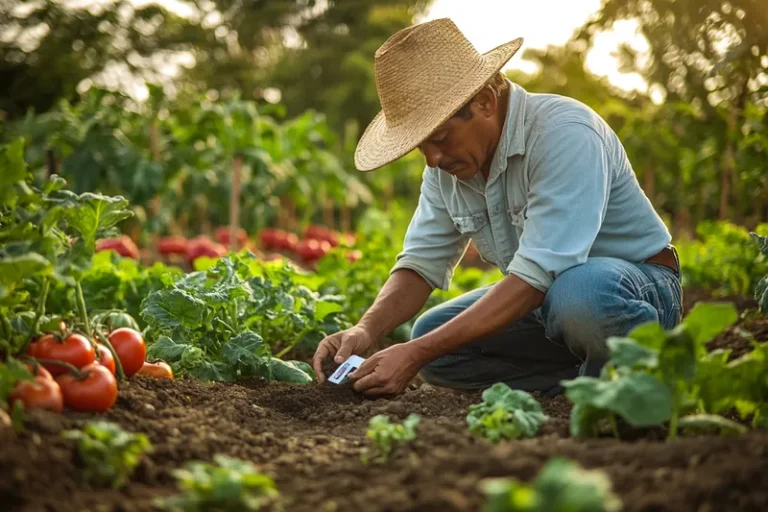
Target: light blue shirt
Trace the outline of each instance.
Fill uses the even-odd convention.
[[[455,267],[472,239],[482,258],[498,267],[506,275],[514,274],[544,293],[562,272],[586,262],[588,257],[613,257],[639,263],[655,255],[671,242],[670,233],[639,185],[621,142],[606,122],[587,106],[573,99],[551,94],[533,94],[510,82],[508,113],[487,180],[479,173],[465,182],[437,168],[425,167],[418,206],[407,231],[403,248],[392,271],[408,268],[418,273],[434,288],[448,289]]]

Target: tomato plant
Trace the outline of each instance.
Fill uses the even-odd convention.
[[[66,405],[74,410],[84,412],[105,412],[113,406],[117,398],[118,391],[116,378],[107,368],[99,364],[90,364],[80,369],[79,375],[70,372],[57,376],[56,381],[60,387]]]
[[[108,338],[121,362],[126,376],[130,377],[139,371],[144,363],[146,355],[146,347],[142,334],[133,329],[124,327],[115,330],[110,333]]]

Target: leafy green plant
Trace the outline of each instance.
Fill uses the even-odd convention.
[[[170,285],[151,293],[143,303],[141,315],[149,326],[147,338],[153,340],[148,349],[148,358],[164,360],[171,365],[176,375],[187,375],[211,381],[232,381],[242,378],[259,378],[307,384],[313,380],[313,373],[308,364],[301,362],[287,362],[272,356],[272,347],[281,348],[278,356],[283,356],[301,343],[312,350],[322,338],[348,325],[341,314],[341,297],[321,295],[294,281],[298,274],[288,269],[262,264],[249,253],[223,258],[206,270],[188,274]]]
[[[755,296],[761,313],[768,315],[768,270],[766,270],[766,274],[760,279],[755,288]],[[761,236],[756,233],[751,233],[752,237],[757,244],[762,255],[766,262],[768,262],[768,236]]]
[[[744,227],[722,221],[701,222],[696,229],[698,239],[691,241],[682,241],[676,244],[679,253],[684,287],[698,286],[708,288],[721,295],[734,294],[744,295],[750,293],[762,276],[768,274],[768,257],[761,256],[759,247],[752,243],[749,233]],[[756,234],[768,236],[768,224],[761,224],[756,229]]]
[[[421,420],[420,416],[414,414],[410,414],[402,423],[390,423],[389,418],[385,415],[377,415],[370,419],[368,428],[366,435],[372,446],[361,453],[361,460],[366,464],[370,462],[379,463],[383,463],[388,460],[392,452],[396,447],[404,445],[415,439],[416,435],[415,427]]]
[[[253,465],[248,462],[218,454],[214,456],[214,464],[203,462],[189,462],[185,468],[173,471],[182,492],[177,495],[157,500],[156,505],[166,510],[185,512],[202,512],[214,510],[224,512],[256,511],[273,502],[280,496],[272,477],[257,472]]]
[[[486,495],[486,503],[481,512],[617,512],[623,507],[620,499],[612,492],[610,480],[604,472],[597,470],[585,470],[576,463],[563,458],[553,458],[548,461],[531,484],[527,485],[512,478],[499,478],[482,480],[481,486]]]
[[[732,400],[738,400],[740,396],[728,376],[715,374],[712,370],[712,360],[707,356],[705,344],[736,321],[738,314],[731,303],[699,303],[679,326],[667,333],[656,323],[645,324],[632,331],[627,338],[611,338],[607,341],[611,356],[599,378],[583,377],[563,382],[568,397],[574,404],[571,415],[571,434],[577,436],[593,436],[598,434],[601,422],[606,421],[613,427],[614,435],[619,435],[616,423],[617,415],[633,426],[653,426],[669,421],[669,438],[676,437],[680,415],[697,410],[697,391],[704,396],[713,392],[701,386],[720,386]],[[700,416],[695,423],[701,427],[708,417]],[[719,418],[714,426],[723,427],[727,420]],[[712,403],[713,398],[707,396],[706,403]]]
[[[65,431],[64,436],[77,441],[77,453],[80,460],[85,466],[84,474],[87,481],[99,486],[109,486],[116,488],[123,486],[131,475],[143,456],[152,447],[145,434],[125,432],[119,425],[104,421],[93,421],[86,424],[83,430],[73,430]]]
[[[541,426],[548,418],[542,411],[541,405],[529,393],[519,390],[513,390],[503,383],[496,383],[482,393],[483,402],[469,406],[469,413],[467,420],[471,432],[494,443],[504,439],[529,438],[535,436]]]

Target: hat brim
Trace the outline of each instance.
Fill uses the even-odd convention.
[[[510,60],[521,47],[523,39],[518,38],[483,54],[480,65],[460,79],[440,97],[431,99],[424,109],[412,112],[410,120],[393,127],[388,127],[383,110],[379,112],[366,129],[357,145],[355,153],[355,165],[358,170],[364,172],[373,171],[406,155],[420,144],[434,131],[457,112],[468,101],[487,84],[490,79]]]

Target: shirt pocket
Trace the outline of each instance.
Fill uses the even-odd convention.
[[[456,228],[461,234],[470,238],[474,243],[482,259],[487,262],[495,263],[487,231],[489,230],[489,219],[485,212],[453,216],[452,219]]]
[[[511,206],[508,210],[508,215],[511,223],[517,228],[518,232],[518,236],[522,233],[527,215],[527,204],[516,206]]]

